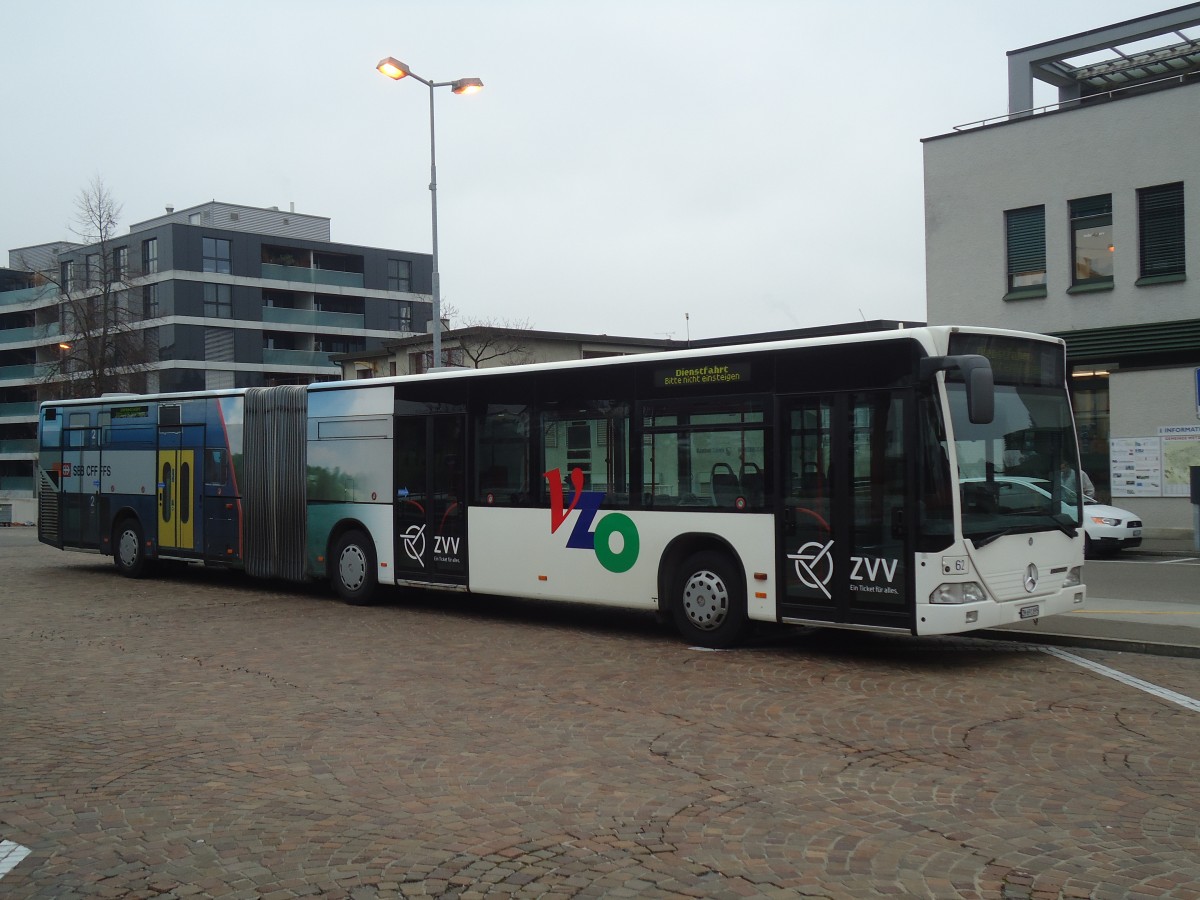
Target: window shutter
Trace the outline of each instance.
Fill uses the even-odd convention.
[[[235,358],[235,352],[234,329],[207,327],[205,331],[205,361],[233,362]]]
[[[1006,212],[1008,271],[1010,276],[1028,272],[1044,271],[1046,266],[1045,235],[1045,206],[1038,206]]]
[[[1084,198],[1070,200],[1070,213],[1072,220],[1085,218],[1111,215],[1111,193]]]
[[[1140,273],[1142,278],[1185,273],[1184,211],[1183,183],[1177,183],[1138,190],[1139,224]]]

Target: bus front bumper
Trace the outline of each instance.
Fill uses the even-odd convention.
[[[960,633],[978,629],[992,628],[1040,619],[1081,609],[1086,601],[1086,587],[1082,584],[1076,584],[1053,593],[1030,598],[1022,601],[1017,600],[998,602],[990,599],[977,603],[945,604],[919,603],[916,610],[917,634],[922,636]]]

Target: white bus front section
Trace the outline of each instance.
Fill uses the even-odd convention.
[[[652,610],[659,607],[659,564],[668,546],[679,534],[715,536],[727,543],[742,566],[749,618],[765,622],[778,621],[779,580],[774,553],[775,523],[771,515],[716,516],[704,513],[636,511],[598,511],[590,522],[579,509],[568,514],[552,532],[549,510],[477,506],[470,509],[470,588],[471,592]],[[1078,609],[1085,601],[1085,588],[1078,580],[1083,559],[1067,534],[1056,531],[1004,536],[979,549],[962,540],[944,552],[914,556],[914,632],[919,635],[953,634],[1027,621]],[[587,530],[595,543],[597,531],[608,542],[608,566],[581,535]],[[599,527],[606,515],[623,517],[629,525]],[[628,569],[616,571],[628,561],[626,554],[636,555]],[[636,554],[628,546],[631,525]]]
[[[707,513],[599,510],[592,516],[584,509],[573,510],[553,531],[550,510],[474,506],[469,509],[470,535],[470,591],[481,593],[578,602],[651,610],[658,608],[659,563],[670,542],[680,535],[710,535],[728,544],[744,571],[749,618],[761,621],[776,622],[775,543],[775,517],[761,514],[719,515]],[[587,548],[589,532],[593,540],[607,540],[607,548]]]
[[[1082,532],[1073,538],[1058,530],[1032,533],[1005,535],[981,547],[962,539],[946,551],[916,555],[916,634],[921,635],[951,634],[982,628],[993,628],[1081,609],[1087,596],[1082,580]]]

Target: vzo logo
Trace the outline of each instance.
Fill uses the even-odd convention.
[[[579,515],[567,541],[566,548],[592,550],[603,567],[614,573],[625,573],[636,563],[640,550],[640,537],[635,523],[625,514],[613,512],[607,513],[596,521],[597,512],[606,494],[598,491],[583,491],[583,473],[580,467],[571,470],[570,477],[573,490],[569,505],[564,505],[563,481],[560,470],[556,468],[544,473],[549,485],[551,533],[556,533],[573,511],[579,509]],[[621,546],[619,550],[612,549],[612,538],[615,533],[621,536]],[[592,531],[593,520],[596,524]]]

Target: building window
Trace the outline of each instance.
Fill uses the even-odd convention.
[[[365,350],[365,339],[360,337],[352,337],[323,335],[314,338],[314,351],[328,353],[353,353]]]
[[[85,259],[85,263],[84,286],[88,288],[95,286],[99,283],[101,269],[100,254],[88,254]]]
[[[219,239],[206,237],[202,239],[203,249],[202,253],[203,261],[202,271],[227,274],[231,273],[231,242],[227,239]]]
[[[152,238],[142,242],[142,274],[153,274],[158,272],[158,257],[157,238]]]
[[[1185,275],[1184,206],[1183,183],[1173,183],[1138,190],[1140,277],[1137,284],[1145,284],[1183,280]]]
[[[158,284],[144,285],[142,289],[143,303],[143,312],[145,318],[156,318],[159,314]]]
[[[411,261],[395,259],[388,259],[388,277],[387,290],[409,292],[411,288]]]
[[[74,280],[74,261],[70,260],[60,262],[60,290],[65,293],[74,290],[75,285]]]
[[[408,302],[397,300],[389,300],[388,313],[389,311],[388,330],[395,332],[412,332],[412,311],[411,306]]]
[[[223,318],[232,318],[231,285],[205,283],[204,287],[204,315],[208,317]]]
[[[409,374],[422,374],[431,370],[433,361],[433,351],[430,349],[409,354]],[[465,356],[461,347],[442,347],[442,367],[465,367]]]
[[[1045,206],[1035,206],[1005,212],[1007,253],[1007,292],[1004,299],[1017,299],[1046,296]]]
[[[112,252],[112,267],[111,280],[113,283],[122,281],[127,273],[128,263],[128,246],[115,247]]]
[[[1111,195],[1105,194],[1070,201],[1073,265],[1072,289],[1094,289],[1111,287],[1113,282],[1113,240]]]

